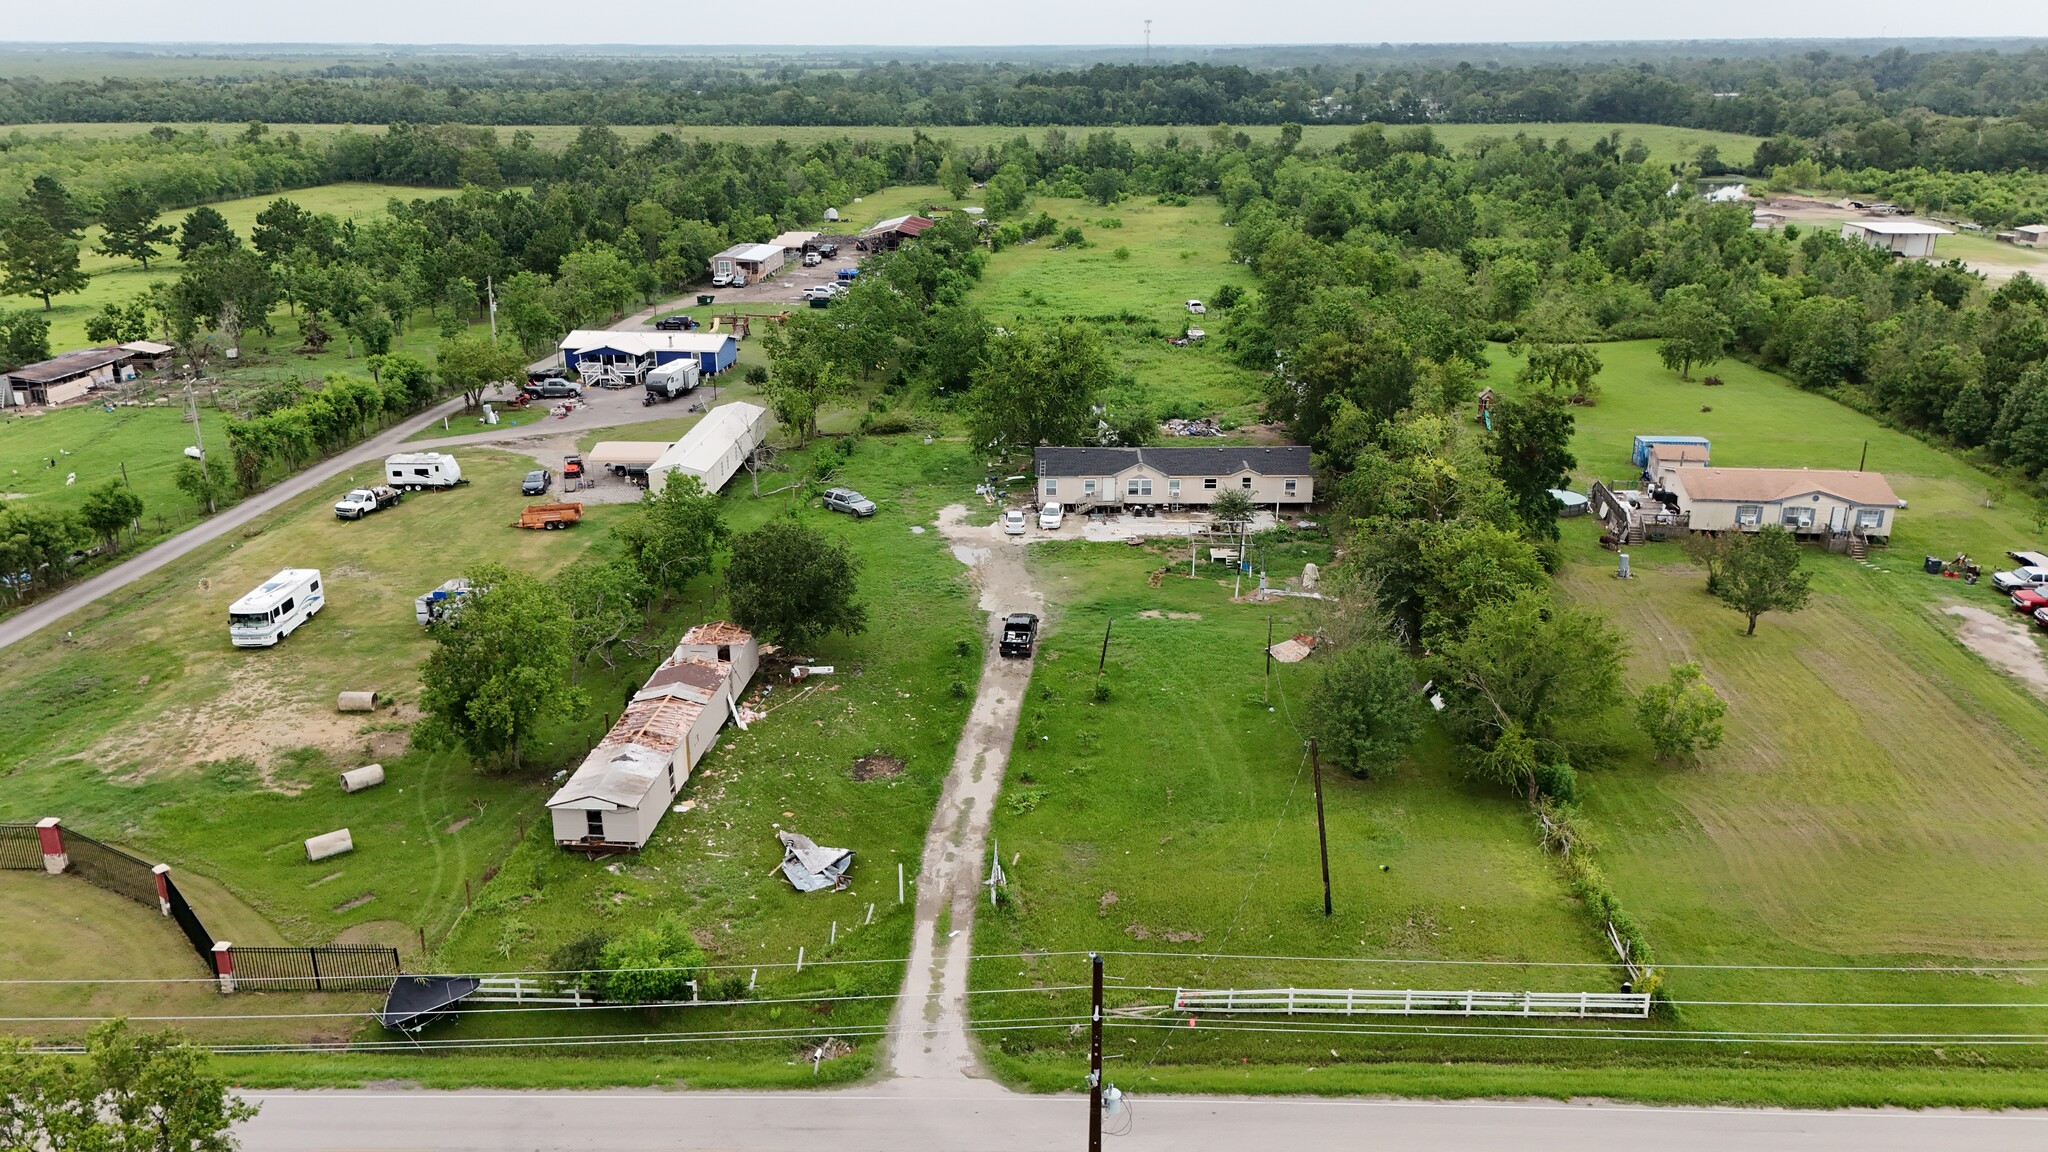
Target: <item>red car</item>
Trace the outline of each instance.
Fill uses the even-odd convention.
[[[2017,610],[2024,614],[2038,617],[2037,612],[2048,608],[2048,590],[2026,588],[2017,590],[2010,595],[2011,602]]]

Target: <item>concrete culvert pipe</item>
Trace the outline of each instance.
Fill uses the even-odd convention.
[[[374,691],[345,691],[339,694],[337,706],[340,712],[374,712],[377,706],[378,696]]]
[[[352,838],[348,829],[344,828],[329,833],[309,838],[305,842],[308,861],[317,861],[351,852],[353,848]]]
[[[340,774],[340,782],[345,792],[352,793],[382,784],[385,780],[385,774],[381,764],[370,764]]]

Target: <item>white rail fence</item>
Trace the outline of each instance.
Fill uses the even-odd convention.
[[[1278,989],[1222,990],[1178,989],[1173,1008],[1182,1012],[1219,1013],[1375,1015],[1429,1015],[1612,1018],[1647,1018],[1650,1013],[1650,995],[1639,993],[1575,992],[1521,992],[1282,988]]]
[[[578,986],[563,987],[551,982],[516,976],[483,976],[478,991],[465,998],[463,1003],[558,1004],[584,1006],[599,1003],[599,999],[593,992]]]

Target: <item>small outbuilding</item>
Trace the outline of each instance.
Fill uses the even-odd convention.
[[[928,218],[914,214],[891,218],[878,222],[860,234],[859,241],[869,251],[893,250],[903,242],[914,239],[933,226],[934,222]]]
[[[1901,219],[1852,220],[1843,224],[1841,233],[1842,239],[1861,242],[1873,247],[1887,250],[1899,257],[1929,259],[1934,258],[1936,238],[1954,233],[1951,229],[1921,221]]]
[[[648,469],[649,491],[660,494],[671,476],[678,473],[697,477],[708,492],[718,492],[764,440],[767,429],[767,409],[747,402],[731,402],[711,409],[700,422],[693,427]]]
[[[786,256],[799,255],[806,251],[817,241],[821,234],[817,231],[787,231],[772,239],[769,243],[783,249]]]
[[[2011,230],[2011,242],[2019,246],[2036,247],[2048,247],[2048,224],[2031,224],[2016,227]]]
[[[80,400],[94,389],[112,387],[122,379],[132,377],[133,371],[123,371],[133,354],[120,346],[107,346],[67,352],[47,360],[13,369],[0,377],[0,405],[19,407],[60,405]]]
[[[651,441],[604,441],[598,442],[585,457],[591,467],[607,469],[615,475],[643,475],[673,446],[673,442]]]
[[[771,275],[782,267],[786,258],[786,251],[781,244],[772,242],[764,244],[740,244],[714,255],[709,263],[714,276],[730,276],[741,274],[755,280]]]

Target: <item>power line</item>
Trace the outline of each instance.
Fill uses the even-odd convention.
[[[548,1013],[686,1008],[744,1008],[782,1005],[850,1002],[899,999],[898,992],[833,996],[811,996],[723,1001],[661,1001],[649,1003],[600,1003],[577,1005],[534,1004],[505,1007],[472,1007],[455,1009],[462,1015]],[[0,1017],[0,1024],[29,1023],[103,1023],[118,1019],[149,1023],[376,1018],[378,1011],[363,1011],[314,1013],[205,1014],[150,1016],[26,1016]],[[967,995],[1003,995],[1087,990],[1085,984],[1006,989],[969,989]],[[934,999],[946,994],[937,990],[923,994],[921,999]]]

